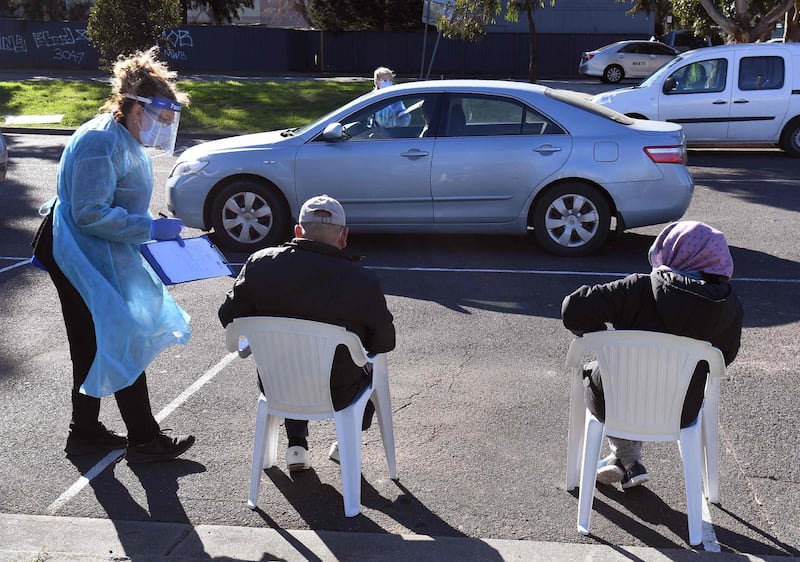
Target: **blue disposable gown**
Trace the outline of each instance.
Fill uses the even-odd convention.
[[[189,315],[179,307],[140,253],[140,244],[149,239],[152,217],[149,211],[153,182],[151,158],[129,132],[108,113],[100,115],[80,127],[71,138],[62,155],[58,177],[58,196],[54,211],[54,259],[81,296],[92,314],[98,351],[80,392],[97,397],[107,396],[132,384],[158,354],[175,343],[185,344],[190,336]]]

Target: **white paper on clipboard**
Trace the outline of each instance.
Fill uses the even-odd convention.
[[[185,246],[181,246],[176,240],[155,241],[142,244],[141,251],[143,255],[165,284],[174,284],[223,276],[232,276],[233,273],[225,258],[206,236],[183,239]]]

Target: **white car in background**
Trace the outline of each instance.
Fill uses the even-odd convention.
[[[582,53],[579,65],[579,73],[583,76],[596,77],[607,83],[617,83],[625,78],[645,78],[679,54],[675,49],[657,41],[635,40],[628,40],[614,43],[595,50]]]
[[[768,43],[735,44],[707,47],[683,53],[637,86],[615,90],[593,96],[592,101],[635,118],[674,122],[681,125],[689,145],[743,145],[766,144],[779,146],[790,155],[800,158],[800,43]]]

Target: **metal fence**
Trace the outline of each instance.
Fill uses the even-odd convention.
[[[421,74],[433,77],[480,77],[527,78],[529,62],[529,37],[527,33],[490,33],[477,43],[439,38],[433,28],[426,32],[335,32],[244,26],[183,26],[163,34],[163,52],[172,67],[180,72],[217,72],[262,75],[276,73],[307,73],[370,76],[376,66],[388,66],[404,77],[415,77]],[[69,69],[95,70],[99,66],[99,54],[89,41],[85,22],[34,22],[23,20],[0,19],[0,68]],[[580,53],[621,39],[645,38],[641,36],[621,36],[617,34],[594,34],[538,33],[536,39],[538,78],[567,78],[576,76]]]

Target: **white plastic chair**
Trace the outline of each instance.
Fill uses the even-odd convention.
[[[386,354],[379,354],[370,359],[357,335],[339,326],[311,321],[277,317],[246,317],[233,320],[226,329],[226,341],[229,351],[241,351],[242,340],[246,340],[254,357],[265,393],[260,395],[258,403],[248,506],[255,510],[263,469],[273,467],[277,461],[278,427],[282,418],[305,420],[334,419],[339,451],[345,515],[351,517],[360,514],[361,482],[361,424],[367,401],[371,398],[375,407],[386,456],[390,479],[397,479],[394,436]],[[330,394],[330,376],[335,349],[340,344],[346,345],[354,362],[358,365],[373,362],[373,382],[348,407],[335,412]]]
[[[719,479],[718,418],[720,378],[725,375],[725,364],[721,352],[706,342],[664,333],[620,330],[590,333],[573,340],[567,355],[566,366],[572,377],[566,477],[566,489],[571,492],[580,481],[577,527],[580,534],[589,535],[598,460],[604,435],[640,441],[678,441],[684,469],[689,535],[689,543],[693,546],[702,542],[702,491],[711,503],[718,503]],[[605,423],[601,422],[585,408],[582,367],[587,353],[592,353],[599,364],[605,399]],[[694,425],[680,429],[680,420],[686,391],[697,363],[704,360],[709,364],[704,403]]]

